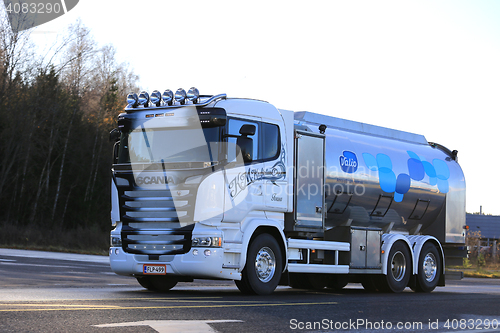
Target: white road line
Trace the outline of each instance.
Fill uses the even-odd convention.
[[[130,322],[110,324],[94,325],[96,327],[116,327],[139,326],[148,326],[154,329],[160,333],[212,333],[217,332],[208,323],[242,322],[244,321],[239,320],[164,320],[154,321],[150,321]]]

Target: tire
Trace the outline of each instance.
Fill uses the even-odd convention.
[[[380,292],[382,283],[381,282],[383,277],[385,280],[385,276],[373,275],[368,275],[364,277],[363,278],[361,282],[361,283],[365,291],[371,293]]]
[[[140,285],[149,290],[152,291],[166,292],[173,288],[178,282],[177,279],[173,278],[169,276],[138,276],[136,278]]]
[[[326,287],[335,291],[340,291],[347,285],[349,281],[348,276],[344,275],[330,275],[328,281],[326,285]]]
[[[139,284],[144,288],[150,290],[154,290],[153,286],[148,276],[136,276],[136,278]]]
[[[248,249],[247,254],[247,259],[245,268],[242,272],[242,280],[235,283],[242,292],[247,293],[261,295],[267,295],[272,293],[276,288],[280,280],[282,272],[282,254],[278,243],[275,238],[268,234],[260,234],[253,240]]]
[[[410,252],[406,244],[401,241],[397,241],[392,247],[389,253],[387,261],[387,275],[382,277],[380,290],[390,292],[398,293],[403,291],[407,286],[412,274],[412,268]]]
[[[438,250],[434,244],[427,242],[423,247],[420,253],[418,263],[418,267],[416,289],[417,292],[429,292],[433,291],[436,287],[439,281],[439,279],[442,273],[442,267],[441,258],[439,254]]]
[[[290,286],[295,289],[303,289],[316,290],[318,291],[324,289],[327,284],[328,280],[328,276],[323,274],[301,273],[290,273],[289,278],[290,276]]]
[[[238,289],[244,294],[253,294],[253,292],[249,285],[248,286],[247,281],[243,280],[236,280],[234,281]]]

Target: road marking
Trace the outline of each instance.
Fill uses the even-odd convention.
[[[32,306],[38,306],[42,308],[28,308],[6,309],[0,309],[0,312],[30,312],[53,311],[63,311],[104,310],[134,310],[141,309],[139,310],[148,309],[190,309],[209,308],[254,307],[267,307],[290,306],[333,305],[339,304],[336,302],[313,302],[309,303],[263,303],[247,304],[249,303],[241,304],[217,304],[195,305],[181,305],[159,306],[111,306],[107,307],[102,305],[68,305],[60,304],[60,307],[53,308],[53,305],[35,304]],[[11,304],[5,303],[0,305],[8,305],[12,306],[17,304]],[[23,304],[20,306],[28,306],[32,304]],[[45,309],[44,306],[50,307]]]
[[[148,326],[154,329],[160,333],[213,333],[217,331],[207,324],[211,323],[244,322],[240,320],[162,320],[154,321],[149,321],[131,322],[110,324],[94,325],[94,327],[116,327],[139,326]]]

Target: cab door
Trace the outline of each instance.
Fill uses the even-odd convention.
[[[286,164],[288,155],[284,144],[285,138],[280,130],[280,127],[276,124],[262,122],[261,129],[261,157],[265,162],[265,171],[264,180],[265,189],[264,198],[267,210],[283,212],[287,210],[287,198],[290,193],[287,193],[289,181],[293,175],[287,175]]]
[[[227,164],[224,169],[226,185],[224,221],[229,222],[237,222],[241,220],[242,216],[248,216],[252,211],[254,215],[264,214],[264,186],[263,173],[264,167],[263,163],[259,162],[259,141],[260,132],[259,119],[228,118],[226,138],[227,138]],[[254,127],[255,130],[253,134],[248,130]]]

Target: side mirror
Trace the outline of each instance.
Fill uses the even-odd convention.
[[[244,136],[251,136],[255,134],[256,130],[256,126],[252,124],[245,124],[240,128],[239,133]]]
[[[120,131],[116,128],[110,132],[109,141],[111,142],[115,142],[119,140],[121,135]]]

